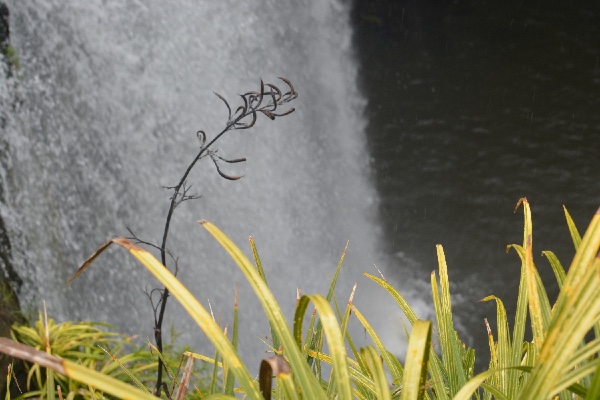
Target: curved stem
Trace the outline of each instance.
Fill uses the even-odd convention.
[[[210,147],[228,131],[242,129],[249,129],[255,124],[258,112],[261,112],[272,120],[276,117],[288,115],[295,110],[293,108],[281,114],[274,113],[278,106],[296,98],[297,94],[289,80],[280,77],[289,87],[290,91],[284,94],[274,85],[269,84],[265,85],[271,89],[265,93],[265,86],[261,79],[261,86],[260,93],[252,92],[241,96],[244,101],[244,106],[237,109],[232,120],[231,109],[223,96],[217,95],[225,104],[229,111],[228,122],[223,130],[207,143],[202,145],[199,151],[187,168],[177,185],[172,188],[174,192],[170,204],[165,224],[162,241],[160,246],[161,262],[166,267],[167,241],[172,217],[176,208],[181,201],[185,200],[185,183],[191,171],[199,160],[208,152]],[[155,336],[156,346],[159,352],[163,352],[162,327],[169,292],[167,288],[163,288],[160,300],[160,309],[157,316],[155,307]],[[163,386],[162,375],[164,364],[159,356],[157,380],[155,388],[156,396],[160,397]],[[240,121],[252,115],[252,120],[246,124]],[[262,105],[264,96],[271,99],[268,104]],[[184,188],[183,194],[180,199],[180,192]],[[239,117],[234,116],[240,111]],[[202,131],[205,140],[206,136]]]
[[[166,220],[162,242],[160,247],[161,261],[165,268],[167,267],[166,260],[166,245],[172,217],[177,204],[178,195],[192,169],[195,165],[209,148],[213,144],[226,132],[232,129],[237,123],[251,113],[243,113],[233,121],[229,122],[224,129],[207,144],[201,148],[199,152],[194,159],[189,165],[179,182],[174,188],[174,190]],[[160,301],[160,308],[157,319],[155,315],[155,324],[154,328],[155,334],[155,340],[158,351],[162,353],[163,349],[162,334],[162,327],[167,301],[170,294],[166,286],[163,290]],[[155,388],[157,397],[161,395],[162,387],[162,381],[163,363],[160,357],[158,360],[158,368],[157,379]]]

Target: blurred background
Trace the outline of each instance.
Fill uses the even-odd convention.
[[[567,269],[574,254],[562,207],[566,206],[582,234],[600,204],[600,52],[599,3],[592,1],[355,1],[352,13],[355,49],[359,62],[359,86],[368,100],[366,109],[368,148],[373,162],[374,180],[381,202],[379,209],[386,251],[402,260],[410,257],[423,278],[437,265],[435,244],[443,244],[456,299],[454,307],[477,348],[488,357],[484,316],[494,321],[495,305],[476,302],[491,293],[504,300],[510,316],[514,310],[518,286],[520,262],[515,252],[505,253],[506,244],[522,244],[523,208],[512,214],[519,197],[527,197],[532,207],[535,262],[554,301],[558,289],[551,268],[540,252],[552,249]]]

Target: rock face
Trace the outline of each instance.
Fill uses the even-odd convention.
[[[11,246],[8,234],[4,222],[3,217],[0,213],[0,278],[8,278],[15,286],[18,289],[22,283],[21,279],[14,270],[11,260]],[[9,11],[6,5],[0,1],[0,62],[5,63],[0,70],[9,75],[11,67],[5,64],[9,62],[7,52],[10,47],[9,25]],[[0,138],[0,160],[1,166],[5,171],[7,167],[5,160],[7,159],[8,149],[7,145],[2,138],[3,134]],[[0,115],[0,131],[4,131],[6,122],[2,115]],[[0,180],[0,202],[4,202],[4,189]]]
[[[3,217],[0,213],[0,278],[7,278],[14,286],[18,290],[22,283],[22,281],[14,269],[11,261],[12,253],[9,237],[4,222]],[[11,67],[8,65],[9,59],[7,52],[10,47],[9,24],[9,11],[6,5],[0,1],[0,62],[5,63],[0,70],[9,75]],[[6,161],[9,148],[2,138],[3,134],[0,138],[0,160],[1,166],[5,171],[7,168]],[[0,115],[0,131],[4,131],[6,122],[2,115]],[[4,189],[0,180],[0,202],[4,202]]]
[[[5,337],[10,337],[11,326],[15,323],[26,323],[26,320],[21,312],[18,299],[9,280],[5,278],[0,278],[0,336]],[[26,379],[26,372],[22,361],[0,353],[0,398],[4,398],[6,390],[6,379],[9,366],[12,362],[14,373],[12,380],[16,378],[21,388],[25,391]],[[13,383],[11,386],[11,395],[13,398],[19,394],[18,386]]]
[[[2,217],[0,214],[0,271],[2,274],[0,277],[0,337],[10,337],[11,327],[15,323],[24,324],[28,322],[22,313],[17,295],[14,289],[14,285],[21,283],[17,275],[17,281],[11,279],[10,275],[16,276],[15,272],[12,267],[11,258],[11,249],[9,240]],[[0,353],[0,398],[4,398],[6,389],[6,379],[8,367],[12,362],[15,376],[19,382],[19,386],[25,389],[26,375],[23,362]],[[16,397],[19,393],[17,386],[13,384],[11,386],[11,395]]]
[[[19,289],[22,283],[22,281],[14,269],[11,261],[12,257],[10,240],[3,220],[2,215],[0,215],[0,270],[1,272],[0,279],[4,279],[11,282],[14,288]]]
[[[10,337],[11,326],[15,323],[23,323],[27,322],[21,311],[15,288],[19,288],[22,282],[14,270],[12,263],[11,245],[2,215],[0,215],[0,337]],[[14,371],[13,379],[16,378],[23,389],[26,381],[26,374],[23,363],[19,360],[14,360],[4,354],[0,354],[0,399],[5,397],[8,366],[12,363]],[[10,47],[9,12],[8,7],[0,1],[0,62],[9,63],[7,51]],[[0,138],[0,161],[5,160],[7,147]],[[13,384],[11,388],[11,395],[15,396],[19,394],[17,386]],[[0,131],[4,130],[5,121],[0,115]],[[3,196],[4,190],[0,181],[0,201],[4,200]],[[10,66],[0,68],[3,72],[9,74]]]
[[[9,26],[8,22],[9,18],[9,12],[8,8],[5,3],[0,3],[0,45],[3,49],[8,44],[9,34]]]

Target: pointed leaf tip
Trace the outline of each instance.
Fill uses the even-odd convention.
[[[528,204],[528,201],[526,197],[523,197],[519,199],[515,207],[514,212],[516,213],[521,204]]]
[[[133,243],[127,239],[123,237],[118,237],[107,241],[98,248],[83,264],[75,273],[66,283],[68,285],[92,264],[92,263],[107,247],[113,243],[115,243],[123,247],[129,251],[133,250],[140,251],[145,251],[144,249]]]

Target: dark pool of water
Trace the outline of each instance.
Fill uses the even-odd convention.
[[[380,216],[384,224],[386,252],[398,255],[398,269],[402,270],[402,257],[416,261],[416,275],[428,281],[429,272],[437,268],[435,244],[444,244],[455,301],[454,306],[480,355],[479,367],[488,363],[487,337],[483,317],[495,320],[495,305],[477,303],[485,296],[492,293],[504,299],[509,313],[514,312],[520,264],[517,254],[504,252],[507,244],[522,242],[523,211],[512,214],[518,199],[526,195],[532,206],[536,263],[554,301],[557,288],[548,262],[540,254],[542,250],[553,250],[566,267],[574,253],[561,205],[566,205],[582,233],[600,203],[600,4],[595,1],[580,2],[562,1],[414,1],[356,2],[354,8],[355,44],[359,64],[362,89],[367,98],[368,136],[376,185],[381,196]]]

